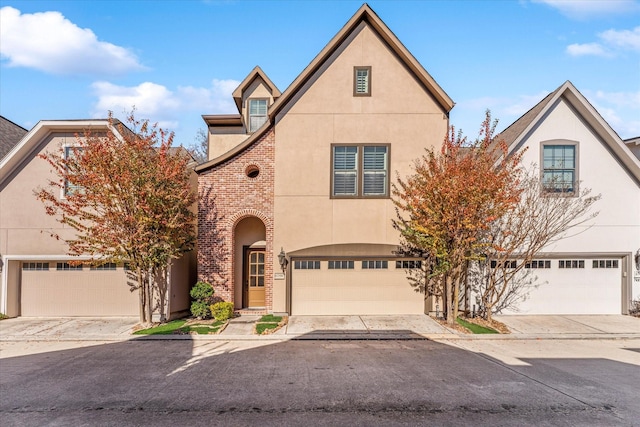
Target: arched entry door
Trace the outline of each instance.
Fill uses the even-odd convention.
[[[234,297],[236,309],[266,306],[265,289],[266,285],[265,266],[266,257],[265,252],[266,229],[264,224],[258,217],[250,216],[238,222],[235,228],[234,257],[234,280],[235,284]]]
[[[265,253],[264,249],[258,249],[248,248],[246,251],[246,256],[245,265],[247,268],[245,275],[244,290],[244,294],[247,307],[265,307]]]

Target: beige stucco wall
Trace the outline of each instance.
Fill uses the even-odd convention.
[[[209,127],[208,152],[208,160],[216,158],[232,149],[250,136],[246,134],[244,127]]]
[[[390,143],[390,176],[393,183],[396,171],[403,177],[411,173],[412,161],[423,153],[423,147],[440,145],[446,132],[448,121],[446,114],[377,35],[363,23],[343,48],[338,50],[327,64],[276,119],[276,161],[274,216],[275,232],[274,247],[292,251],[312,246],[342,243],[371,243],[398,244],[398,234],[392,227],[391,220],[396,216],[391,199],[357,199],[339,200],[330,198],[331,161],[331,143]],[[371,79],[372,97],[353,97],[353,66],[372,66]],[[285,298],[275,298],[285,295],[285,281],[274,281],[274,304],[273,311],[286,311]]]
[[[57,133],[48,135],[24,161],[23,166],[15,176],[9,178],[0,189],[0,253],[4,255],[24,255],[66,254],[66,245],[61,241],[51,237],[49,233],[56,233],[66,237],[72,237],[71,231],[57,222],[54,217],[48,216],[45,212],[43,204],[37,200],[33,193],[36,188],[44,187],[49,180],[54,178],[46,161],[37,157],[37,152],[58,150],[64,145],[74,145],[75,139],[74,133]]]

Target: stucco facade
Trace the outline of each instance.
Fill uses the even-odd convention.
[[[198,277],[213,283],[219,296],[232,301],[238,309],[256,307],[254,302],[246,300],[245,292],[250,274],[246,250],[254,244],[238,232],[237,219],[254,216],[265,225],[265,270],[266,303],[260,307],[266,311],[305,314],[391,313],[408,311],[418,313],[428,311],[423,296],[414,292],[406,283],[404,269],[396,267],[394,250],[398,243],[398,234],[391,225],[395,214],[390,185],[397,175],[404,177],[410,173],[413,162],[425,149],[440,144],[448,128],[448,113],[454,104],[368,6],[364,5],[282,95],[259,68],[254,69],[234,93],[238,108],[238,116],[202,116],[209,127],[209,162],[197,167],[202,198],[199,222],[200,233]],[[375,196],[335,197],[332,188],[334,146],[350,146],[362,154],[366,147],[382,147],[384,153],[386,184],[383,192]],[[269,99],[268,121],[260,130],[250,132],[247,104],[254,98]],[[354,69],[365,68],[368,73],[369,92],[362,97],[355,93]],[[363,271],[364,262],[380,266],[383,259],[386,271]],[[250,164],[258,165],[259,173],[254,179],[247,176]],[[349,271],[335,272],[337,261],[345,261]],[[322,292],[304,287],[312,281]],[[313,271],[296,271],[309,265],[318,268]],[[279,258],[283,253],[288,263],[281,266]],[[343,294],[340,303],[335,301],[335,294]],[[383,278],[372,282],[373,273]],[[231,147],[243,134],[245,139]]]
[[[43,204],[35,196],[35,191],[48,185],[49,180],[56,179],[46,161],[37,156],[41,153],[58,151],[62,148],[76,145],[76,136],[89,129],[93,132],[104,132],[109,124],[106,120],[40,121],[0,162],[0,254],[2,258],[2,270],[0,274],[0,311],[11,316],[137,316],[139,308],[138,293],[130,291],[128,273],[122,264],[105,269],[97,269],[84,265],[79,269],[70,269],[68,263],[73,258],[69,256],[64,239],[73,237],[73,230],[60,224],[55,217],[46,214]],[[190,302],[188,295],[189,288],[195,281],[195,254],[188,254],[173,263],[169,278],[171,285],[169,312],[177,314],[188,310]],[[60,240],[51,236],[58,235]]]

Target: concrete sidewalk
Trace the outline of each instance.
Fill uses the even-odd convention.
[[[14,318],[0,321],[0,341],[104,341],[147,340],[213,340],[226,341],[249,340],[280,341],[293,339],[314,340],[358,340],[429,339],[433,340],[452,339],[464,340],[545,339],[611,339],[640,338],[640,319],[623,315],[499,316],[495,318],[510,327],[511,334],[496,334],[484,335],[464,334],[445,327],[426,315],[350,316],[291,316],[285,326],[272,334],[260,336],[254,334],[255,322],[261,317],[245,315],[231,320],[225,329],[219,335],[166,335],[140,336],[131,334],[138,318]]]

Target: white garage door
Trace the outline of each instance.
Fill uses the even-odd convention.
[[[621,280],[621,271],[622,263],[620,258],[580,259],[566,259],[536,260],[530,270],[532,276],[536,276],[535,282],[539,286],[531,291],[527,300],[519,304],[519,311],[511,311],[504,314],[621,314],[622,285]]]
[[[120,266],[114,270],[108,269],[92,270],[86,265],[79,269],[70,269],[68,264],[52,262],[26,262],[22,264],[21,279],[21,315],[26,317],[33,316],[51,317],[62,316],[135,316],[139,314],[138,303],[138,292],[130,292],[124,269]]]
[[[396,314],[424,314],[424,296],[414,291],[406,279],[406,272],[402,267],[396,268],[396,261],[371,260],[367,261],[343,260],[318,261],[310,260],[295,260],[292,271],[292,314],[299,315],[361,315]]]

